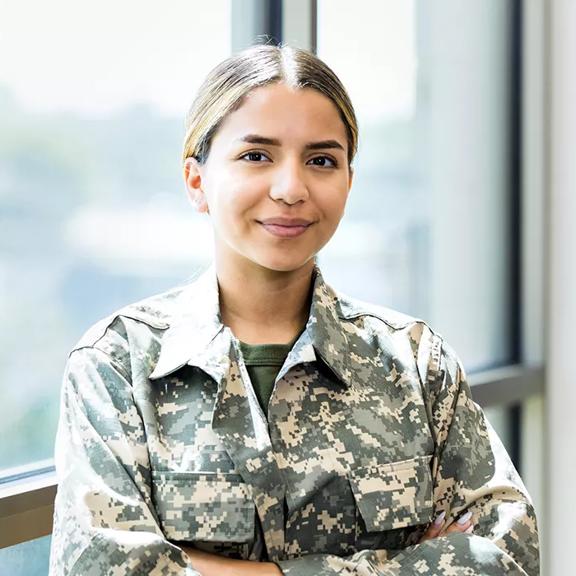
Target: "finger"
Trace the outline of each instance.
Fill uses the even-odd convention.
[[[450,525],[445,531],[446,534],[458,532],[462,533],[467,531],[471,528],[473,528],[473,522],[472,515],[470,510],[463,515],[455,522]]]
[[[440,534],[444,525],[445,521],[446,512],[444,511],[438,515],[429,527],[421,539],[420,542],[438,537]]]
[[[459,526],[455,523],[449,526],[445,531],[440,534],[440,536],[453,533],[463,533],[472,534],[474,527],[473,523],[469,522],[467,526]]]

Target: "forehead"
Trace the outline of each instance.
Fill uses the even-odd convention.
[[[280,83],[257,88],[251,91],[245,98],[241,106],[226,117],[215,136],[214,143],[218,140],[234,140],[248,133],[256,133],[260,135],[278,138],[283,141],[298,140],[309,141],[314,140],[337,139],[346,147],[346,129],[336,106],[330,99],[314,89],[307,88],[301,89],[289,87]]]

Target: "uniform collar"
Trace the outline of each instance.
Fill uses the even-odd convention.
[[[306,345],[312,346],[314,353],[314,359],[319,359],[328,366],[341,382],[347,386],[350,381],[350,372],[348,364],[349,357],[348,350],[348,340],[338,295],[324,280],[318,266],[314,271],[314,281],[310,313],[305,330],[297,342],[288,358],[284,368],[289,370],[289,363],[293,355],[293,364],[298,363],[298,350],[305,350]],[[304,354],[300,361],[307,361],[306,354]],[[301,349],[298,344],[303,345]]]
[[[157,364],[150,376],[151,381],[166,376],[187,364],[199,367],[220,382],[229,367],[232,339],[231,331],[223,325],[220,317],[218,285],[215,269],[212,265],[199,279],[185,288],[177,298],[173,321],[163,337],[161,350]],[[348,341],[343,324],[339,296],[324,280],[318,266],[314,271],[313,287],[310,314],[305,329],[294,345],[278,378],[288,371],[294,365],[319,359],[331,369],[342,383],[348,385],[351,375],[348,365]]]
[[[174,303],[173,318],[163,337],[161,351],[156,365],[149,378],[152,380],[167,376],[187,364],[199,366],[219,380],[221,376],[218,361],[223,354],[228,355],[229,346],[225,351],[220,344],[227,332],[220,319],[217,277],[212,265],[194,282],[183,289]],[[216,374],[212,373],[215,368]]]

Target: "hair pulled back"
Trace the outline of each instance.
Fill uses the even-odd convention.
[[[256,88],[275,83],[283,83],[292,88],[299,89],[308,88],[316,90],[331,100],[335,105],[346,128],[348,149],[348,163],[351,164],[357,150],[358,142],[358,129],[356,116],[348,94],[336,74],[321,60],[309,52],[304,50],[287,46],[255,45],[228,58],[215,67],[208,75],[199,90],[186,117],[186,130],[183,153],[183,160],[192,157],[202,164],[207,160],[212,140],[219,127],[226,116],[241,106],[246,95]]]

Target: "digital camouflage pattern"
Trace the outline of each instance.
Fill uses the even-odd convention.
[[[452,350],[425,323],[392,311],[348,299],[331,290],[316,270],[309,321],[281,369],[265,416],[250,383],[237,339],[220,323],[216,277],[212,268],[196,282],[125,308],[91,328],[71,353],[65,375],[56,455],[59,480],[51,558],[51,576],[197,575],[179,543],[238,558],[274,561],[289,576],[350,575],[538,575],[539,563],[536,518],[524,487],[501,444],[470,397],[463,370]],[[454,534],[417,544],[433,518],[444,510],[449,524],[469,509],[474,517],[473,534]]]

